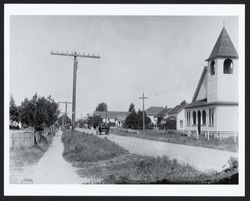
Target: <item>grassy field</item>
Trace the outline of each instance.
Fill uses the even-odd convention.
[[[193,136],[189,137],[183,134],[176,131],[156,132],[158,131],[150,130],[146,130],[146,134],[137,134],[124,131],[116,130],[117,129],[112,129],[111,133],[114,134],[123,136],[127,136],[140,138],[158,141],[173,143],[180,144],[195,146],[210,148],[235,152],[239,151],[238,150],[238,143],[234,143],[234,141],[233,137],[230,137],[221,141],[219,141],[219,139],[214,138],[210,138],[210,140],[205,139],[203,135],[198,139],[197,139]]]
[[[147,157],[129,153],[125,150],[107,139],[102,139],[94,135],[86,134],[76,131],[72,134],[70,131],[63,133],[64,153],[65,159],[73,164],[73,166],[78,167],[78,174],[82,177],[93,179],[94,183],[111,184],[150,184],[148,183],[157,184],[180,184],[193,183],[197,184],[218,183],[238,183],[238,177],[237,160],[233,159],[230,162],[231,168],[220,173],[216,172],[202,173],[187,165],[181,165],[175,160],[171,160],[167,157]]]

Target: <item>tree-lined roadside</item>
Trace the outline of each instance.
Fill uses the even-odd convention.
[[[48,150],[53,140],[55,134],[58,130],[57,122],[59,113],[58,104],[53,100],[51,96],[47,97],[39,96],[36,94],[30,99],[26,98],[22,101],[20,105],[16,105],[13,97],[11,95],[9,105],[10,125],[10,129],[9,136],[11,141],[10,154],[10,183],[20,183],[19,179],[20,175],[25,175],[26,169],[36,164],[44,155]],[[11,134],[15,134],[14,136]]]

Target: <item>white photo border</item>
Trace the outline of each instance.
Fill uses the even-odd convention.
[[[245,6],[242,4],[202,4],[204,5],[196,4],[189,5],[183,4],[173,4],[169,5],[165,4],[140,4],[128,5],[111,4],[107,5],[99,4],[11,4],[5,4],[4,7],[4,102],[5,104],[4,113],[4,196],[11,196],[15,195],[22,196],[83,196],[244,196],[245,194]],[[156,16],[238,16],[239,22],[239,95],[239,177],[239,184],[235,185],[168,185],[103,185],[84,185],[62,184],[58,185],[36,184],[9,184],[9,177],[9,107],[9,86],[10,32],[10,16],[12,15],[94,15],[122,15],[145,16],[149,15]]]

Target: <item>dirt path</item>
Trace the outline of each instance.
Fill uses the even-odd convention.
[[[213,170],[220,171],[226,167],[228,167],[228,161],[231,156],[238,157],[238,153],[231,152],[213,149],[200,147],[169,143],[137,138],[133,137],[121,136],[111,134],[109,135],[101,135],[102,138],[106,137],[121,146],[128,150],[132,153],[143,155],[152,156],[167,156],[172,159],[177,159],[179,163],[188,164],[201,171],[206,171]]]
[[[16,183],[24,183],[45,184],[74,184],[89,183],[89,181],[79,177],[76,172],[76,168],[72,167],[72,165],[64,160],[62,155],[64,146],[61,140],[62,131],[58,131],[55,136],[52,143],[49,148],[49,149],[40,160],[39,160],[37,164],[28,167],[23,169],[20,173],[20,175],[16,181]]]

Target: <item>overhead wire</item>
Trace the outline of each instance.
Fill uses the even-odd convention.
[[[89,43],[87,42],[91,42],[93,50],[94,49],[98,47],[96,46],[101,44],[99,44],[100,40],[100,34],[102,31],[103,26],[105,19],[105,17],[97,16],[98,17],[89,16],[89,18],[85,27],[84,33],[83,35],[83,39],[82,43],[86,46],[84,47],[88,47]],[[174,93],[178,93],[181,91],[186,90],[192,88],[198,84],[198,81],[191,81],[193,82],[189,82],[177,87],[173,88],[170,90],[162,92],[151,93],[151,96],[150,94],[147,96],[156,97],[163,96]],[[91,37],[92,35],[92,40],[90,41],[89,35],[92,31]],[[81,57],[79,60],[82,59]]]

